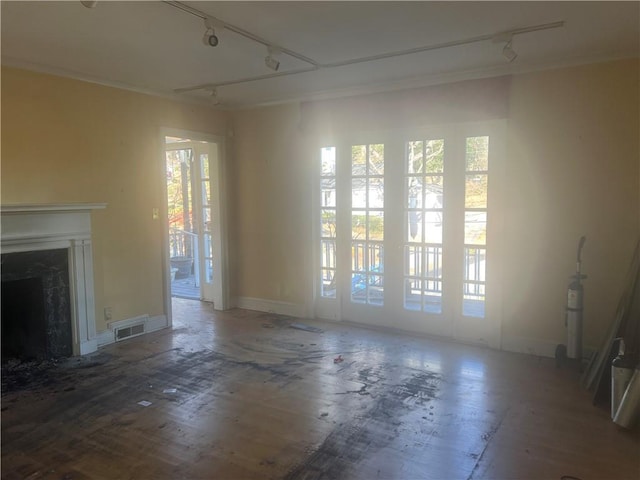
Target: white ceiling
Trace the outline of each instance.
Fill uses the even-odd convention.
[[[305,56],[322,66],[315,71],[216,87],[223,107],[230,108],[408,87],[626,57],[640,56],[640,2],[296,2],[185,2],[181,3],[267,41]],[[176,93],[176,89],[223,84],[275,73],[265,67],[266,47],[226,28],[220,36],[220,44],[214,48],[203,45],[204,19],[162,1],[126,2],[99,1],[94,8],[85,8],[80,1],[49,2],[1,1],[2,63],[146,92],[211,103],[210,92],[205,89]],[[562,27],[514,35],[513,47],[519,56],[510,64],[502,55],[503,43],[495,43],[489,38],[499,32],[564,21]],[[470,39],[484,36],[488,40],[338,67],[325,67],[333,63]],[[306,62],[282,54],[279,74],[312,66]]]

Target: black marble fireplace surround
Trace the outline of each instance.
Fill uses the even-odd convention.
[[[48,250],[7,253],[1,255],[1,285],[2,363],[12,359],[25,360],[46,360],[72,356],[72,331],[70,295],[68,248]]]

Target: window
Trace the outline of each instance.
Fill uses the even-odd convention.
[[[464,272],[463,295],[463,316],[485,317],[486,257],[487,218],[489,155],[489,136],[484,136],[466,138],[465,159],[465,192],[464,231]]]
[[[336,147],[326,147],[321,149],[320,205],[321,209],[321,284],[320,296],[327,298],[336,298],[336,210]]]
[[[384,292],[384,145],[380,144],[352,146],[351,153],[351,301],[357,303],[366,303],[376,305],[383,305]]]
[[[442,311],[442,279],[444,175],[444,139],[407,142],[405,150],[405,172],[404,285],[404,309],[438,313]]]

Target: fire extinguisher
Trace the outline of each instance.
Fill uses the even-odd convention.
[[[581,254],[586,240],[586,236],[582,236],[579,241],[577,255],[576,273],[570,277],[570,281],[567,293],[567,303],[565,321],[565,325],[567,329],[567,343],[566,354],[569,359],[582,359],[582,353],[583,308],[584,290],[582,282],[588,276],[581,274]]]

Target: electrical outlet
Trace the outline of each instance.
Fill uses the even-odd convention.
[[[104,310],[104,316],[105,320],[111,320],[112,318],[112,307],[105,307]]]

